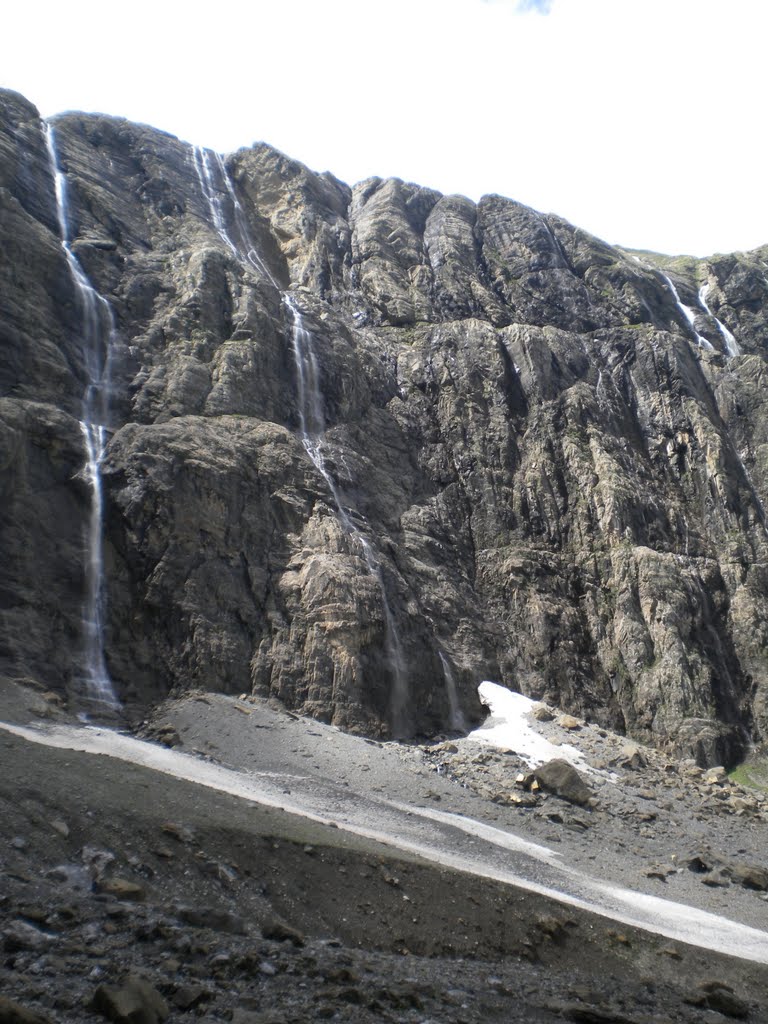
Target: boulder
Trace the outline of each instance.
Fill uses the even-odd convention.
[[[25,950],[35,951],[39,952],[48,948],[57,940],[57,936],[43,930],[23,920],[17,920],[9,923],[2,930],[3,949],[10,952]]]
[[[571,763],[563,759],[554,759],[534,769],[534,776],[542,789],[570,803],[580,806],[588,806],[593,798],[593,793],[591,789],[577,770]]]
[[[690,1005],[715,1011],[724,1016],[739,1020],[746,1019],[750,1012],[750,1005],[742,998],[736,994],[731,986],[724,982],[716,980],[711,980],[702,984],[693,992],[686,997],[685,1001]]]
[[[102,985],[96,989],[91,1002],[92,1009],[116,1024],[159,1024],[167,1018],[170,1011],[164,998],[156,988],[143,978],[133,975],[126,978],[117,986]]]
[[[0,1024],[52,1024],[51,1018],[0,994]]]
[[[739,862],[733,862],[729,864],[729,872],[734,881],[746,888],[761,892],[768,892],[768,869],[758,865],[752,865]]]

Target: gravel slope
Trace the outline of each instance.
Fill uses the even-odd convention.
[[[168,1005],[171,1019],[241,1020],[554,1021],[558,1020],[721,1021],[735,1015],[763,1021],[761,1001],[768,975],[765,967],[670,941],[497,882],[452,871],[346,831],[101,756],[46,748],[1,731],[3,993],[52,1020],[97,1020],[102,1013],[88,1007],[99,987],[122,985],[125,975],[143,975]],[[653,752],[626,751],[624,741],[582,726],[565,730],[594,763],[627,756],[644,767],[612,767],[616,779],[588,774],[596,806],[583,808],[515,786],[519,758],[463,739],[425,748],[370,743],[260,703],[200,693],[161,708],[144,730],[191,754],[252,772],[285,799],[308,792],[341,820],[362,797],[421,805],[423,812],[463,814],[546,846],[591,873],[765,929],[768,909],[760,890],[739,884],[733,862],[759,867],[763,810],[733,810],[734,798],[702,795],[709,785],[687,765],[673,771]],[[3,685],[2,719],[23,724],[33,719],[66,723],[66,715],[38,694]],[[688,870],[687,860],[705,855],[705,843],[731,865],[727,886],[701,883],[708,873]],[[645,874],[664,855],[673,873]],[[558,718],[542,725],[557,740]],[[534,802],[529,806],[506,802],[509,794]],[[206,993],[184,1008],[198,986]],[[638,813],[657,817],[638,823]]]

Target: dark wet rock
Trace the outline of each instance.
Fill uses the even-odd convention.
[[[82,848],[80,856],[83,864],[86,868],[94,882],[98,882],[104,877],[105,873],[115,861],[115,854],[111,851],[95,847],[90,845],[87,845]]]
[[[535,779],[544,790],[568,802],[581,806],[587,806],[593,797],[593,792],[580,774],[569,762],[562,759],[555,759],[540,766],[534,770]]]
[[[730,884],[730,873],[724,869],[720,869],[719,871],[711,872],[704,874],[701,878],[701,882],[705,885],[715,888],[727,888]]]
[[[300,931],[283,922],[276,918],[272,918],[263,922],[261,929],[261,933],[264,938],[280,942],[289,941],[294,947],[302,947],[305,943],[305,937]]]
[[[187,826],[173,822],[164,822],[161,827],[163,833],[169,836],[178,842],[187,844],[193,842],[195,837],[194,831]]]
[[[210,990],[202,985],[189,984],[177,987],[173,994],[171,1000],[174,1006],[183,1011],[188,1011],[197,1007],[210,1000],[212,994]]]
[[[281,1013],[267,1011],[259,1011],[237,1006],[232,1012],[232,1024],[284,1024],[284,1018]]]
[[[169,1009],[165,1000],[158,990],[146,980],[137,976],[129,976],[117,986],[102,985],[97,988],[92,999],[92,1009],[116,1024],[160,1024],[169,1016]]]
[[[669,877],[677,873],[679,869],[675,865],[667,864],[655,865],[647,869],[644,873],[646,877],[657,880],[665,883]]]
[[[216,931],[236,935],[243,935],[247,933],[247,923],[242,917],[227,911],[215,908],[179,907],[176,911],[176,916],[182,921],[196,928],[210,928]]]
[[[532,716],[536,721],[543,722],[552,722],[555,718],[555,714],[552,709],[544,705],[537,705],[532,712]]]
[[[635,1016],[628,1016],[616,1008],[591,1006],[573,1002],[562,1004],[556,1004],[551,1007],[564,1019],[581,1024],[643,1024],[642,1020]]]
[[[0,994],[0,1024],[51,1024],[51,1018]]]
[[[621,757],[617,760],[617,764],[624,768],[631,770],[639,770],[647,767],[647,759],[641,748],[635,745],[628,745],[622,752]]]
[[[720,863],[719,859],[706,852],[695,854],[688,859],[686,863],[687,868],[694,873],[699,874],[706,874],[713,870],[714,866]]]
[[[154,733],[154,738],[164,745],[172,748],[181,745],[182,741],[178,732],[174,727],[166,725],[157,729]]]
[[[119,876],[114,876],[106,878],[102,878],[94,884],[97,891],[113,897],[118,900],[137,901],[145,900],[146,888],[139,883]]]
[[[15,920],[6,925],[2,930],[2,939],[3,947],[8,953],[22,950],[37,951],[45,950],[57,941],[57,936],[41,929],[24,920]]]
[[[701,851],[687,859],[686,864],[689,870],[702,876],[703,883],[712,886],[726,886],[731,881],[747,889],[762,892],[768,891],[768,869],[756,864],[750,864],[724,857],[707,850]]]
[[[768,869],[757,865],[751,865],[738,862],[734,862],[728,865],[729,872],[734,881],[746,888],[761,892],[768,892]]]
[[[750,1004],[735,993],[732,987],[722,981],[712,980],[703,984],[693,993],[686,997],[686,1002],[691,1005],[713,1010],[725,1016],[740,1020],[747,1019],[750,1014]]]

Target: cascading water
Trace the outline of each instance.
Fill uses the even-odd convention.
[[[83,696],[86,700],[115,709],[119,706],[104,659],[104,632],[105,610],[103,549],[103,493],[101,471],[106,442],[106,427],[109,381],[109,359],[115,332],[114,316],[108,301],[94,289],[71,247],[67,210],[66,180],[59,166],[52,125],[46,125],[46,140],[54,183],[61,244],[81,307],[83,355],[87,380],[83,403],[83,418],[80,423],[86,456],[83,473],[91,493],[90,511],[86,540],[86,596],[83,615],[84,657]]]
[[[193,146],[191,152],[193,165],[198,178],[203,196],[207,203],[215,229],[232,253],[239,259],[241,255],[226,229],[222,192],[216,187],[210,161],[209,151],[201,147]]]
[[[457,686],[452,667],[449,660],[443,652],[439,650],[439,656],[443,671],[449,708],[449,719],[448,724],[451,729],[462,732],[467,732],[467,722],[460,705]]]
[[[668,275],[661,273],[662,278],[671,292],[678,308],[685,318],[689,325],[695,337],[699,347],[711,352],[716,351],[713,345],[697,331],[695,324],[695,312],[681,301],[679,294],[674,284]]]
[[[385,649],[393,681],[390,708],[392,732],[395,737],[405,737],[410,733],[410,694],[406,661],[395,619],[387,595],[382,566],[371,544],[345,509],[337,486],[327,467],[322,442],[326,427],[319,365],[311,332],[305,327],[302,315],[293,297],[282,290],[252,243],[245,215],[221,156],[214,153],[215,169],[212,165],[209,151],[196,147],[192,151],[192,161],[215,228],[222,240],[239,261],[260,273],[281,293],[281,299],[291,321],[291,337],[297,381],[299,422],[302,443],[311,461],[327,485],[333,500],[337,517],[346,535],[359,545],[368,571],[379,589],[384,620]],[[240,243],[233,238],[227,226],[225,194],[231,206],[232,219]]]
[[[304,325],[303,318],[293,298],[286,294],[283,299],[293,321],[292,338],[298,385],[300,427],[302,442],[311,460],[329,487],[340,523],[347,534],[359,544],[369,573],[376,581],[380,592],[385,628],[385,646],[393,681],[391,700],[392,733],[397,737],[407,736],[409,729],[409,691],[406,662],[398,630],[388,599],[381,565],[370,543],[345,510],[337,487],[327,468],[322,448],[322,436],[325,430],[324,408],[320,383],[319,367],[311,334]]]
[[[709,283],[702,285],[699,291],[699,301],[706,312],[715,322],[723,338],[727,355],[731,358],[741,355],[741,350],[733,334],[712,312],[707,302],[707,297],[709,290]]]
[[[211,152],[201,147],[192,147],[192,160],[200,185],[202,193],[208,205],[216,231],[236,258],[261,274],[280,292],[280,287],[251,241],[245,214],[221,155],[214,152],[215,170],[211,163]],[[225,195],[232,207],[232,219],[240,240],[240,245],[233,239],[227,227]],[[224,190],[216,184],[217,173]]]

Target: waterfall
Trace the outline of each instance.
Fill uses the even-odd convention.
[[[610,402],[603,379],[602,369],[598,369],[598,376],[596,384],[595,393],[598,404],[601,408],[610,411]]]
[[[83,418],[80,423],[85,452],[83,475],[91,491],[90,509],[86,540],[86,594],[83,617],[84,655],[84,698],[115,709],[119,706],[107,669],[104,656],[104,626],[106,607],[103,555],[103,494],[101,468],[105,452],[109,375],[109,360],[115,333],[114,315],[108,302],[91,284],[71,246],[67,209],[66,179],[59,166],[55,144],[54,130],[50,124],[45,125],[45,135],[54,182],[60,240],[82,311],[82,344],[87,383],[83,399]]]
[[[731,358],[741,355],[741,350],[733,334],[712,312],[707,302],[707,297],[709,290],[709,282],[701,287],[699,291],[699,300],[702,306],[707,313],[715,322],[723,338],[727,355]]]
[[[216,187],[210,161],[209,152],[201,147],[194,146],[191,150],[193,165],[198,178],[203,196],[207,203],[215,229],[235,257],[240,258],[240,254],[235,244],[226,230],[223,199],[222,193]]]
[[[678,308],[685,318],[698,343],[699,347],[711,352],[716,351],[713,345],[696,330],[695,321],[696,314],[691,308],[682,303],[678,292],[674,284],[669,276],[660,272],[663,279],[672,294]]]
[[[311,334],[304,325],[303,318],[292,296],[284,294],[284,303],[292,318],[292,339],[298,389],[300,428],[302,442],[312,462],[327,484],[333,499],[339,521],[346,534],[359,544],[370,575],[375,579],[380,593],[385,629],[385,648],[393,682],[390,705],[391,723],[394,736],[399,739],[408,735],[411,714],[409,709],[410,697],[405,656],[394,616],[388,598],[381,564],[368,540],[344,508],[339,491],[327,467],[322,447],[322,435],[325,430],[324,408],[320,383],[319,367]]]
[[[444,652],[439,651],[439,657],[442,666],[449,708],[449,717],[448,724],[450,729],[462,732],[467,732],[467,723],[459,702],[457,685],[451,664]]]
[[[359,546],[369,574],[376,582],[380,595],[384,624],[385,650],[393,682],[390,703],[391,726],[394,737],[401,738],[409,734],[411,717],[407,665],[397,625],[388,599],[382,565],[371,544],[344,507],[339,490],[327,466],[322,441],[326,428],[319,362],[315,351],[314,340],[292,295],[282,290],[253,245],[245,214],[221,156],[207,150],[193,146],[192,162],[215,229],[226,246],[239,261],[263,275],[281,295],[282,302],[291,320],[291,338],[296,375],[300,434],[302,443],[311,461],[328,487],[339,523],[347,536]],[[236,237],[231,232],[228,221],[232,223]],[[226,199],[231,212],[228,219]]]
[[[201,147],[192,147],[192,162],[201,187],[201,191],[207,203],[215,229],[235,257],[242,263],[246,263],[267,279],[276,290],[280,291],[280,287],[262,259],[251,241],[245,213],[239,200],[221,154],[213,153],[215,171],[211,164],[211,152]],[[229,201],[235,228],[241,244],[234,240],[227,227],[227,205],[225,198]],[[220,185],[215,181],[218,174]]]

